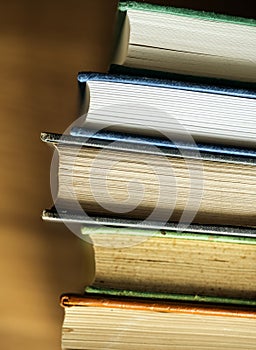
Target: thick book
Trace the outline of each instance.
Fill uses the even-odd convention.
[[[207,76],[237,80],[256,82],[255,64],[256,60],[256,50],[255,46],[256,36],[256,21],[252,19],[229,16],[200,11],[141,3],[129,1],[120,3],[116,27],[116,41],[114,47],[113,62],[131,67],[167,71],[192,75]]]
[[[95,277],[92,287],[118,291],[120,296],[124,289],[136,293],[156,293],[164,295],[168,298],[170,294],[180,295],[180,298],[188,299],[188,295],[192,296],[228,299],[229,298],[255,301],[256,293],[256,277],[255,273],[256,261],[256,239],[215,235],[194,234],[182,233],[160,230],[158,231],[126,228],[104,227],[90,226],[82,226],[83,239],[93,244],[94,255]]]
[[[55,204],[58,208],[75,213],[114,218],[139,220],[143,222],[156,222],[163,228],[167,222],[177,222],[185,224],[192,223],[202,225],[243,226],[255,230],[255,208],[256,194],[255,169],[255,157],[239,156],[235,154],[231,157],[222,155],[209,154],[201,158],[197,148],[193,150],[188,149],[185,155],[170,147],[166,149],[125,142],[116,142],[112,143],[107,140],[93,140],[75,136],[50,134],[42,133],[42,140],[55,146],[59,155],[58,176],[58,197]]]
[[[171,74],[114,66],[109,74],[88,72],[78,74],[78,81],[81,89],[86,128],[101,130],[105,127],[109,130],[147,136],[162,137],[176,141],[192,142],[229,145],[234,146],[256,148],[256,91],[255,86],[250,84],[236,85],[231,83],[187,78]]]
[[[211,348],[218,349],[243,350],[254,349],[256,341],[256,316],[255,307],[229,306],[225,305],[163,301],[143,298],[120,298],[103,295],[86,294],[81,296],[75,295],[64,295],[60,301],[65,311],[65,315],[62,332],[62,349],[70,350],[81,349],[91,350],[116,349],[124,349],[135,350],[139,349],[152,350],[176,349],[207,350]]]

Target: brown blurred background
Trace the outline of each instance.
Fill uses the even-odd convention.
[[[42,209],[51,205],[49,174],[52,150],[40,141],[40,131],[63,132],[76,117],[78,92],[76,81],[77,72],[83,70],[106,71],[109,61],[112,33],[117,0],[80,0],[54,2],[46,0],[41,3],[27,0],[11,0],[0,2],[0,64],[1,172],[1,198],[0,275],[1,279],[0,300],[0,338],[2,349],[60,349],[61,326],[63,314],[58,304],[60,294],[64,292],[82,291],[86,280],[86,262],[84,248],[81,242],[62,225],[44,223],[40,218]],[[241,8],[234,7],[234,1],[225,3],[225,9],[222,1],[209,1],[207,5],[211,11],[220,9],[221,13],[242,14],[256,17],[251,5]],[[191,1],[154,1],[160,3],[191,7]],[[194,1],[192,5],[195,9],[206,8],[205,1]]]
[[[61,326],[63,314],[58,304],[60,294],[64,292],[83,291],[86,278],[86,262],[83,247],[80,241],[62,225],[44,223],[40,218],[42,209],[51,205],[49,174],[52,150],[40,141],[40,131],[63,132],[76,117],[78,94],[76,79],[77,72],[83,70],[106,70],[109,58],[111,38],[116,1],[101,0],[85,1],[45,1],[13,0],[0,2],[0,106],[1,128],[1,204],[0,273],[1,282],[0,291],[0,339],[1,349],[60,349]]]

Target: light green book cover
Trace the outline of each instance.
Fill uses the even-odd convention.
[[[119,227],[107,226],[89,225],[81,227],[81,231],[83,235],[105,234],[114,235],[120,234],[121,235],[130,235],[152,237],[172,238],[195,240],[208,241],[209,243],[214,242],[234,243],[243,244],[249,244],[256,245],[256,238],[244,237],[235,236],[227,235],[217,235],[211,234],[193,233],[177,232],[165,230],[154,230],[134,228]]]

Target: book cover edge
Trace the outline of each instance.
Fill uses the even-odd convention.
[[[130,10],[134,10],[150,12],[163,13],[173,15],[181,16],[190,17],[198,19],[211,21],[222,22],[233,24],[251,26],[253,27],[256,26],[256,20],[252,18],[243,17],[228,15],[223,14],[214,12],[189,9],[178,7],[166,6],[154,4],[144,3],[140,3],[133,1],[119,1],[119,11],[124,12]]]
[[[92,285],[85,288],[85,293],[89,293],[97,295],[102,295],[122,297],[127,297],[138,298],[166,300],[181,302],[196,302],[212,304],[226,304],[230,305],[251,306],[256,306],[256,300],[236,298],[228,298],[196,295],[169,293],[146,292],[142,292],[134,290],[122,290],[106,288],[101,288],[95,287]]]
[[[256,238],[230,236],[226,236],[222,235],[198,233],[179,232],[164,230],[156,230],[144,229],[132,228],[104,226],[90,225],[83,225],[81,228],[82,235],[102,234],[117,235],[127,235],[144,236],[161,238],[166,239],[170,238],[175,239],[180,239],[200,241],[225,243],[248,244],[252,245],[256,245]]]
[[[92,307],[117,308],[125,310],[144,311],[189,314],[213,316],[237,317],[242,318],[251,318],[256,319],[256,311],[250,308],[243,306],[219,305],[215,304],[209,305],[202,303],[192,303],[169,301],[159,301],[151,299],[141,298],[113,297],[104,295],[94,295],[89,293],[82,295],[65,294],[61,296],[60,304],[63,308],[80,306],[85,307]]]
[[[78,72],[77,79],[80,84],[85,84],[90,81],[100,81],[112,83],[118,83],[165,88],[185,90],[205,93],[222,94],[220,95],[236,96],[244,98],[256,98],[256,84],[252,83],[239,83],[235,81],[231,81],[222,79],[210,78],[201,78],[171,73],[161,72],[143,69],[132,68],[116,65],[112,65],[109,73],[93,72]]]

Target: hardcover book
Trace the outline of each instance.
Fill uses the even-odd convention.
[[[179,302],[171,302],[141,298],[116,298],[104,295],[85,294],[85,296],[63,295],[61,303],[65,310],[65,315],[62,333],[62,347],[67,350],[84,349],[88,350],[117,349],[127,349],[132,350],[143,349],[148,350],[163,349],[176,349],[207,350],[211,348],[248,350],[255,348],[256,336],[256,315],[254,307],[249,307]]]
[[[187,159],[170,147],[162,154],[162,149],[147,147],[124,142],[109,144],[109,140],[103,140],[99,143],[79,137],[50,134],[42,134],[42,139],[56,146],[59,155],[58,178],[59,187],[56,205],[66,211],[82,213],[85,211],[88,215],[112,217],[145,221],[154,221],[160,224],[171,222],[193,223],[203,225],[244,226],[255,230],[255,202],[256,198],[255,167],[255,158],[235,155],[231,157],[214,155],[210,154],[208,158],[201,158],[199,153],[187,153]],[[136,184],[129,187],[129,183],[136,180]],[[143,191],[137,187],[139,183],[143,187]],[[128,197],[127,187],[130,192]]]
[[[98,73],[82,73],[78,75],[78,80],[83,96],[83,108],[85,116],[85,125],[87,129],[91,128],[98,130],[105,128],[109,130],[147,136],[161,136],[175,141],[179,140],[192,141],[211,144],[223,144],[248,148],[256,146],[256,91],[254,85],[235,85],[230,82],[221,83],[214,81],[196,80],[164,73],[131,69],[123,67],[113,67],[110,74]]]
[[[144,68],[193,75],[213,77],[255,82],[256,78],[255,68],[256,58],[256,50],[255,46],[256,36],[256,21],[252,19],[241,18],[200,11],[141,3],[129,1],[120,3],[116,31],[117,40],[115,44],[115,50],[112,62],[136,68]]]
[[[252,238],[246,238],[227,236],[182,233],[160,230],[147,230],[126,228],[100,227],[87,225],[81,229],[85,239],[93,244],[95,264],[95,279],[93,283],[93,287],[119,291],[126,290],[142,293],[146,292],[150,293],[173,294],[183,296],[188,295],[206,297],[226,298],[255,300],[256,294],[256,278],[255,274],[256,240]]]

